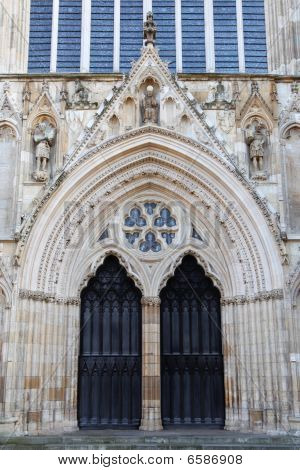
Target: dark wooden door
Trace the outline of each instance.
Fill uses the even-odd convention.
[[[181,266],[176,269],[174,277],[170,279],[161,293],[161,337],[162,359],[161,363],[162,377],[162,417],[164,425],[207,425],[224,426],[225,415],[224,408],[224,388],[220,309],[220,295],[210,279],[206,277],[203,270],[192,256],[186,256],[183,260]]]
[[[96,428],[108,426],[123,427],[121,426],[138,427],[140,422],[141,408],[141,295],[131,279],[127,277],[126,272],[115,257],[111,256],[106,258],[103,265],[98,269],[95,277],[89,281],[88,285],[83,291],[81,297],[81,331],[79,369],[79,399],[78,403],[79,426],[83,428]]]

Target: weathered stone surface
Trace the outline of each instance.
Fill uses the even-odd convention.
[[[80,78],[55,75],[42,77],[0,76],[0,357],[0,420],[13,419],[6,425],[17,432],[46,433],[77,429],[77,389],[80,322],[80,293],[108,254],[116,255],[142,293],[142,430],[162,430],[160,406],[160,293],[186,253],[194,255],[221,294],[223,347],[225,376],[226,429],[287,432],[299,430],[300,278],[299,251],[300,244],[299,125],[299,81],[295,77],[231,75],[182,76],[180,81],[171,76],[149,39],[149,46],[134,65],[128,80],[117,75],[95,80],[91,74]],[[47,163],[47,178],[33,178],[36,152],[34,137],[36,126],[46,118],[57,131]],[[253,173],[248,130],[258,120],[263,126],[263,171]],[[146,221],[131,230],[124,222],[134,207]],[[17,65],[24,71],[24,59],[5,65],[7,71],[14,72]],[[150,104],[142,106],[147,87],[152,87]],[[23,55],[25,46],[19,45],[10,56]],[[28,2],[8,2],[19,7]],[[272,58],[275,65],[277,54],[274,48]],[[168,216],[160,214],[167,208]]]

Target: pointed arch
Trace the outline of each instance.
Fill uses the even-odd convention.
[[[216,249],[203,250],[203,258],[213,260],[215,271],[226,288],[226,297],[271,289],[282,288],[282,269],[280,259],[281,246],[272,217],[249,183],[239,175],[231,165],[201,145],[194,147],[188,139],[177,139],[172,132],[165,134],[148,128],[145,133],[129,133],[116,141],[113,145],[89,152],[88,157],[77,162],[57,181],[40,202],[23,230],[19,246],[22,288],[51,292],[68,293],[71,297],[77,295],[71,287],[76,285],[71,278],[77,277],[77,289],[80,284],[78,276],[84,279],[88,267],[79,260],[101,256],[102,245],[96,243],[96,237],[117,214],[117,209],[124,201],[141,194],[153,193],[164,199],[177,200],[190,211],[193,224],[200,232],[205,231]],[[149,276],[144,269],[142,282],[145,288],[150,285]],[[119,240],[109,241],[111,247],[119,245],[125,254],[126,249]],[[40,251],[35,258],[30,255],[34,245]],[[74,201],[66,208],[65,201]],[[47,221],[46,226],[35,221]],[[185,241],[185,249],[191,242]],[[152,292],[146,295],[157,295]],[[82,239],[78,245],[80,234]],[[229,280],[225,281],[226,273]]]

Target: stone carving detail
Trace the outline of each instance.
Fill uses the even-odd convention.
[[[156,203],[152,202],[147,202],[137,207],[132,208],[124,221],[123,231],[128,242],[133,247],[144,253],[152,252],[158,254],[164,247],[171,246],[176,235],[177,227],[177,220],[171,215],[171,211],[166,207],[164,205],[160,206]]]
[[[34,180],[42,182],[48,180],[48,163],[50,158],[50,154],[51,148],[54,142],[56,134],[56,130],[52,124],[47,120],[42,120],[36,127],[34,132],[33,139],[36,145],[36,150],[35,154],[36,158],[36,169],[33,174]]]
[[[145,22],[144,23],[144,34],[145,44],[146,46],[150,44],[155,45],[155,43],[157,28],[155,23],[153,20],[153,15],[151,11],[147,13],[147,18]]]
[[[53,303],[71,305],[80,305],[80,298],[78,297],[63,297],[48,293],[40,291],[34,291],[23,289],[19,291],[19,297],[22,299],[31,299],[35,301],[43,301],[49,303]]]
[[[235,115],[234,111],[232,111],[220,110],[217,114],[218,124],[222,131],[223,131],[227,134],[229,134],[232,130],[235,124]]]
[[[281,127],[283,127],[289,122],[300,122],[300,96],[298,83],[293,83],[291,87],[291,95],[285,108],[281,113],[279,117],[279,122]]]
[[[97,102],[91,102],[89,98],[89,91],[82,83],[78,78],[75,83],[75,92],[72,98],[72,102],[68,102],[68,106],[66,106],[70,109],[95,109],[99,106]]]
[[[223,304],[221,305],[239,304],[243,304],[252,302],[263,301],[276,300],[280,300],[284,298],[284,294],[282,289],[273,289],[275,290],[267,291],[262,291],[256,294],[247,296],[242,295],[233,297],[231,298],[223,298],[221,302]]]
[[[0,127],[0,139],[7,140],[15,139],[16,138],[16,134],[13,128],[7,125],[3,125],[1,126]]]
[[[142,305],[153,306],[159,306],[161,303],[161,301],[160,297],[151,297],[143,296],[141,300]]]
[[[142,101],[142,122],[145,124],[153,123],[157,123],[158,121],[158,104],[156,99],[154,95],[154,89],[152,85],[148,85]]]
[[[235,109],[235,102],[233,101],[229,101],[227,95],[225,88],[221,80],[219,80],[217,84],[218,85],[212,85],[210,93],[206,102],[202,104],[202,108],[207,110],[216,109],[222,110]]]
[[[265,148],[267,141],[267,130],[261,119],[255,118],[251,122],[246,129],[246,141],[249,146],[249,154],[252,165],[253,177],[257,178],[266,176],[264,172],[264,166]]]

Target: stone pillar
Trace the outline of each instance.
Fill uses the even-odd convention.
[[[0,16],[1,20],[0,39],[0,73],[26,73],[27,71],[29,34],[30,12],[30,0],[20,0],[16,1],[8,0],[2,0],[0,3]]]
[[[300,10],[298,0],[266,0],[265,3],[268,53],[269,63],[269,72],[283,74],[299,74],[300,62],[299,58],[300,50]]]
[[[143,297],[142,300],[142,417],[140,430],[147,431],[155,431],[162,430],[161,411],[161,387],[160,382],[161,378],[160,361],[160,297]]]

